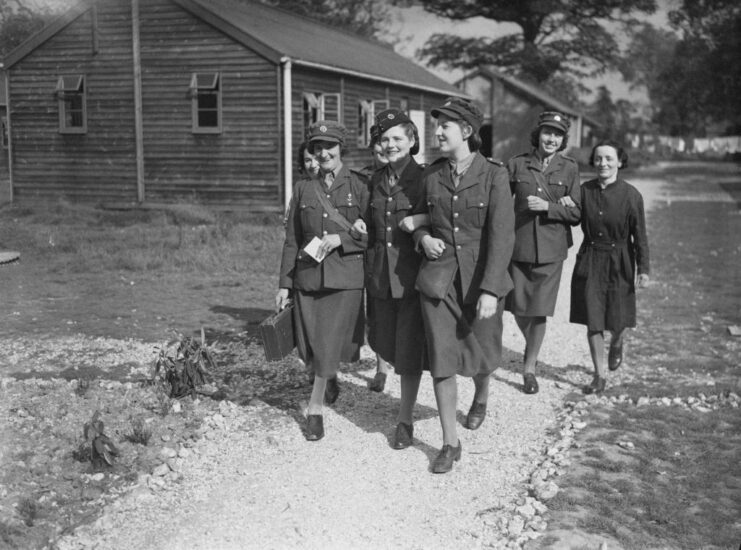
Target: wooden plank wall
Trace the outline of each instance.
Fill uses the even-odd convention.
[[[324,93],[342,93],[342,122],[348,130],[347,146],[343,160],[355,169],[360,169],[371,163],[371,155],[368,150],[357,146],[357,131],[359,126],[358,105],[361,100],[389,99],[390,108],[401,108],[402,99],[406,99],[409,110],[423,110],[427,115],[424,139],[426,143],[426,162],[432,162],[438,155],[438,151],[433,148],[434,120],[429,114],[430,109],[442,103],[446,96],[381,82],[342,75],[298,66],[293,70],[293,141],[296,149],[304,138],[302,96],[303,92]]]
[[[133,97],[131,81],[131,40],[130,9],[127,2],[118,0],[99,0],[98,24],[99,52],[93,53],[91,15],[88,11],[13,67],[10,73],[10,99],[13,136],[14,199],[21,200],[42,197],[46,199],[66,198],[89,201],[112,200],[134,200],[136,196],[135,165],[133,135]],[[58,109],[55,91],[58,77],[63,74],[85,74],[87,90],[88,132],[82,135],[63,135],[58,132]]]
[[[218,205],[241,204],[254,210],[277,209],[281,207],[281,127],[279,123],[280,98],[277,86],[277,72],[279,68],[167,0],[148,0],[140,4],[146,200],[196,200]],[[223,116],[223,132],[219,134],[193,134],[189,86],[192,72],[221,72]]]

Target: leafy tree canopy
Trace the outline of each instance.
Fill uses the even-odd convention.
[[[447,66],[453,68],[470,69],[485,65],[495,66],[508,73],[539,84],[556,83],[562,87],[583,90],[580,79],[597,75],[618,65],[620,49],[613,33],[618,26],[636,24],[635,12],[653,13],[656,8],[656,0],[468,0],[420,0],[426,10],[437,15],[455,20],[468,20],[479,16],[497,23],[512,23],[520,27],[520,31],[497,38],[484,37],[468,38],[439,33],[432,36],[418,54],[432,66]]]
[[[284,9],[288,11],[320,21],[335,27],[340,28],[367,38],[375,38],[381,34],[380,32],[390,20],[389,4],[383,1],[375,0],[260,0],[263,4]]]
[[[32,1],[14,0],[0,0],[0,59],[6,55],[31,35],[41,29],[51,18],[53,14],[49,9]]]

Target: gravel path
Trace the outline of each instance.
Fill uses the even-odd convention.
[[[549,324],[539,368],[540,393],[533,397],[521,393],[521,353],[524,343],[511,315],[505,314],[505,362],[492,376],[489,416],[477,432],[460,429],[464,457],[448,475],[431,475],[430,466],[442,441],[430,376],[424,376],[415,417],[415,446],[396,452],[389,447],[399,400],[399,378],[390,374],[385,393],[377,394],[366,390],[373,369],[340,374],[342,392],[336,405],[325,410],[325,440],[307,443],[301,433],[301,410],[294,415],[257,401],[245,407],[223,405],[223,414],[211,419],[210,426],[182,466],[183,481],[158,488],[145,480],[108,510],[98,522],[59,542],[59,549],[97,548],[186,549],[287,548],[437,548],[520,547],[516,535],[491,518],[490,511],[540,503],[526,497],[528,480],[557,440],[565,396],[590,379],[591,366],[583,327],[568,324],[569,284],[576,247],[566,262],[556,314]],[[458,417],[462,421],[472,398],[472,382],[460,379]],[[659,181],[635,181],[650,208],[659,190]],[[575,243],[582,242],[577,229]]]

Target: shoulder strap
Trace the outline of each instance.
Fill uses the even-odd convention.
[[[349,231],[352,227],[352,224],[343,216],[339,212],[329,201],[324,193],[319,190],[318,186],[315,185],[313,188],[318,199],[323,208],[327,211],[329,218],[334,222],[342,227],[345,231]]]

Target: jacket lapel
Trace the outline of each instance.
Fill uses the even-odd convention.
[[[456,191],[459,192],[475,185],[481,181],[480,175],[485,172],[487,162],[481,154],[475,152],[475,157],[470,166],[463,175]]]

